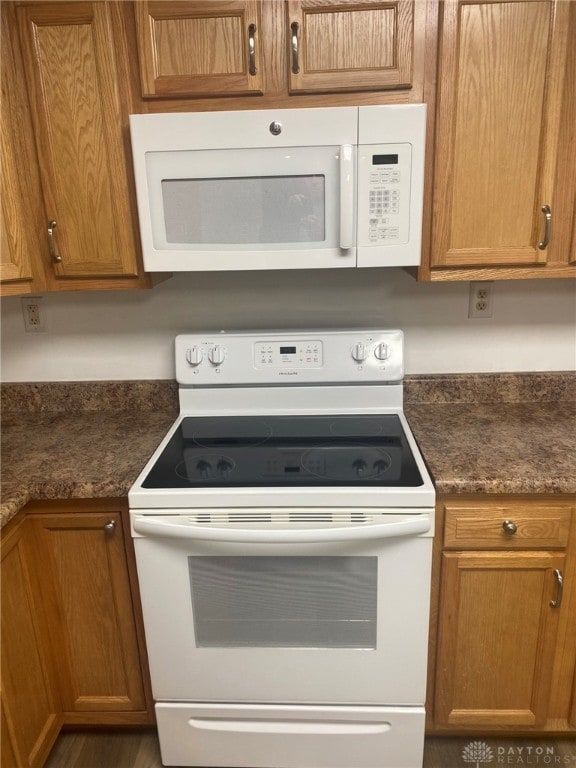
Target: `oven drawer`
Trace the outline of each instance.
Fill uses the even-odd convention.
[[[234,765],[240,768],[324,768],[411,768],[422,763],[425,713],[423,708],[254,705],[214,705],[178,703],[159,703],[156,708],[163,764],[174,766],[201,766],[205,768]]]
[[[567,545],[571,514],[571,505],[548,504],[496,503],[492,504],[471,502],[445,505],[444,547],[462,549],[474,548],[507,549],[548,548],[563,548]]]

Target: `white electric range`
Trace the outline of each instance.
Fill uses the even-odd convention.
[[[403,334],[399,331],[365,329],[348,331],[213,333],[178,336],[175,347],[181,413],[130,491],[129,501],[162,757],[165,765],[264,768],[416,768],[422,763],[431,556],[435,495],[432,483],[403,412]]]

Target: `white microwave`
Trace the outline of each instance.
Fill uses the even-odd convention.
[[[423,192],[426,106],[421,104],[354,107],[130,115],[130,125],[143,258],[146,271],[193,271],[294,269],[356,267],[411,266],[420,264]]]

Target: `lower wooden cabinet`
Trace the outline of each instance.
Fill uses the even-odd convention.
[[[128,716],[126,722],[146,720],[146,705],[137,635],[136,623],[126,556],[121,510],[79,512],[73,509],[65,512],[42,512],[31,515],[30,519],[37,556],[33,564],[38,590],[42,589],[44,618],[52,657],[58,671],[57,676],[64,723],[119,723],[123,712]]]
[[[19,525],[13,526],[7,535],[2,537],[1,548],[2,569],[1,590],[2,611],[1,616],[1,687],[2,716],[1,721],[2,749],[2,768],[35,768],[43,764],[58,734],[61,724],[60,706],[55,694],[44,642],[45,638],[37,614],[29,570],[30,554],[27,550],[29,529],[27,520],[22,520]]]
[[[79,502],[35,502],[2,532],[2,768],[37,768],[43,764],[62,725],[150,725],[153,721],[153,710],[140,610],[136,574],[125,503],[107,500],[86,500]]]
[[[432,620],[429,689],[429,730],[443,732],[523,732],[527,730],[566,732],[575,727],[572,682],[576,660],[576,592],[573,585],[576,574],[576,505],[573,500],[549,500],[536,498],[486,497],[482,501],[453,497],[439,500]]]
[[[464,552],[444,554],[442,568],[441,616],[435,709],[436,722],[441,725],[488,726],[544,725],[547,715],[547,706],[558,624],[559,609],[550,606],[556,591],[554,572],[563,571],[565,557],[545,552]]]

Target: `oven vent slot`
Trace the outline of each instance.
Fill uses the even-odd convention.
[[[368,523],[374,521],[374,516],[357,510],[308,510],[290,510],[262,511],[258,512],[237,510],[203,510],[196,513],[190,518],[191,522],[201,524],[260,524],[265,523],[287,525],[293,524],[297,525],[308,524],[357,524]]]
[[[268,512],[255,513],[238,510],[223,511],[219,510],[211,511],[205,510],[194,515],[192,522],[208,524],[245,523],[269,523],[273,522],[272,513]]]
[[[362,512],[356,511],[325,511],[320,510],[312,512],[293,511],[289,513],[289,522],[300,523],[363,523],[368,522],[371,518]]]

